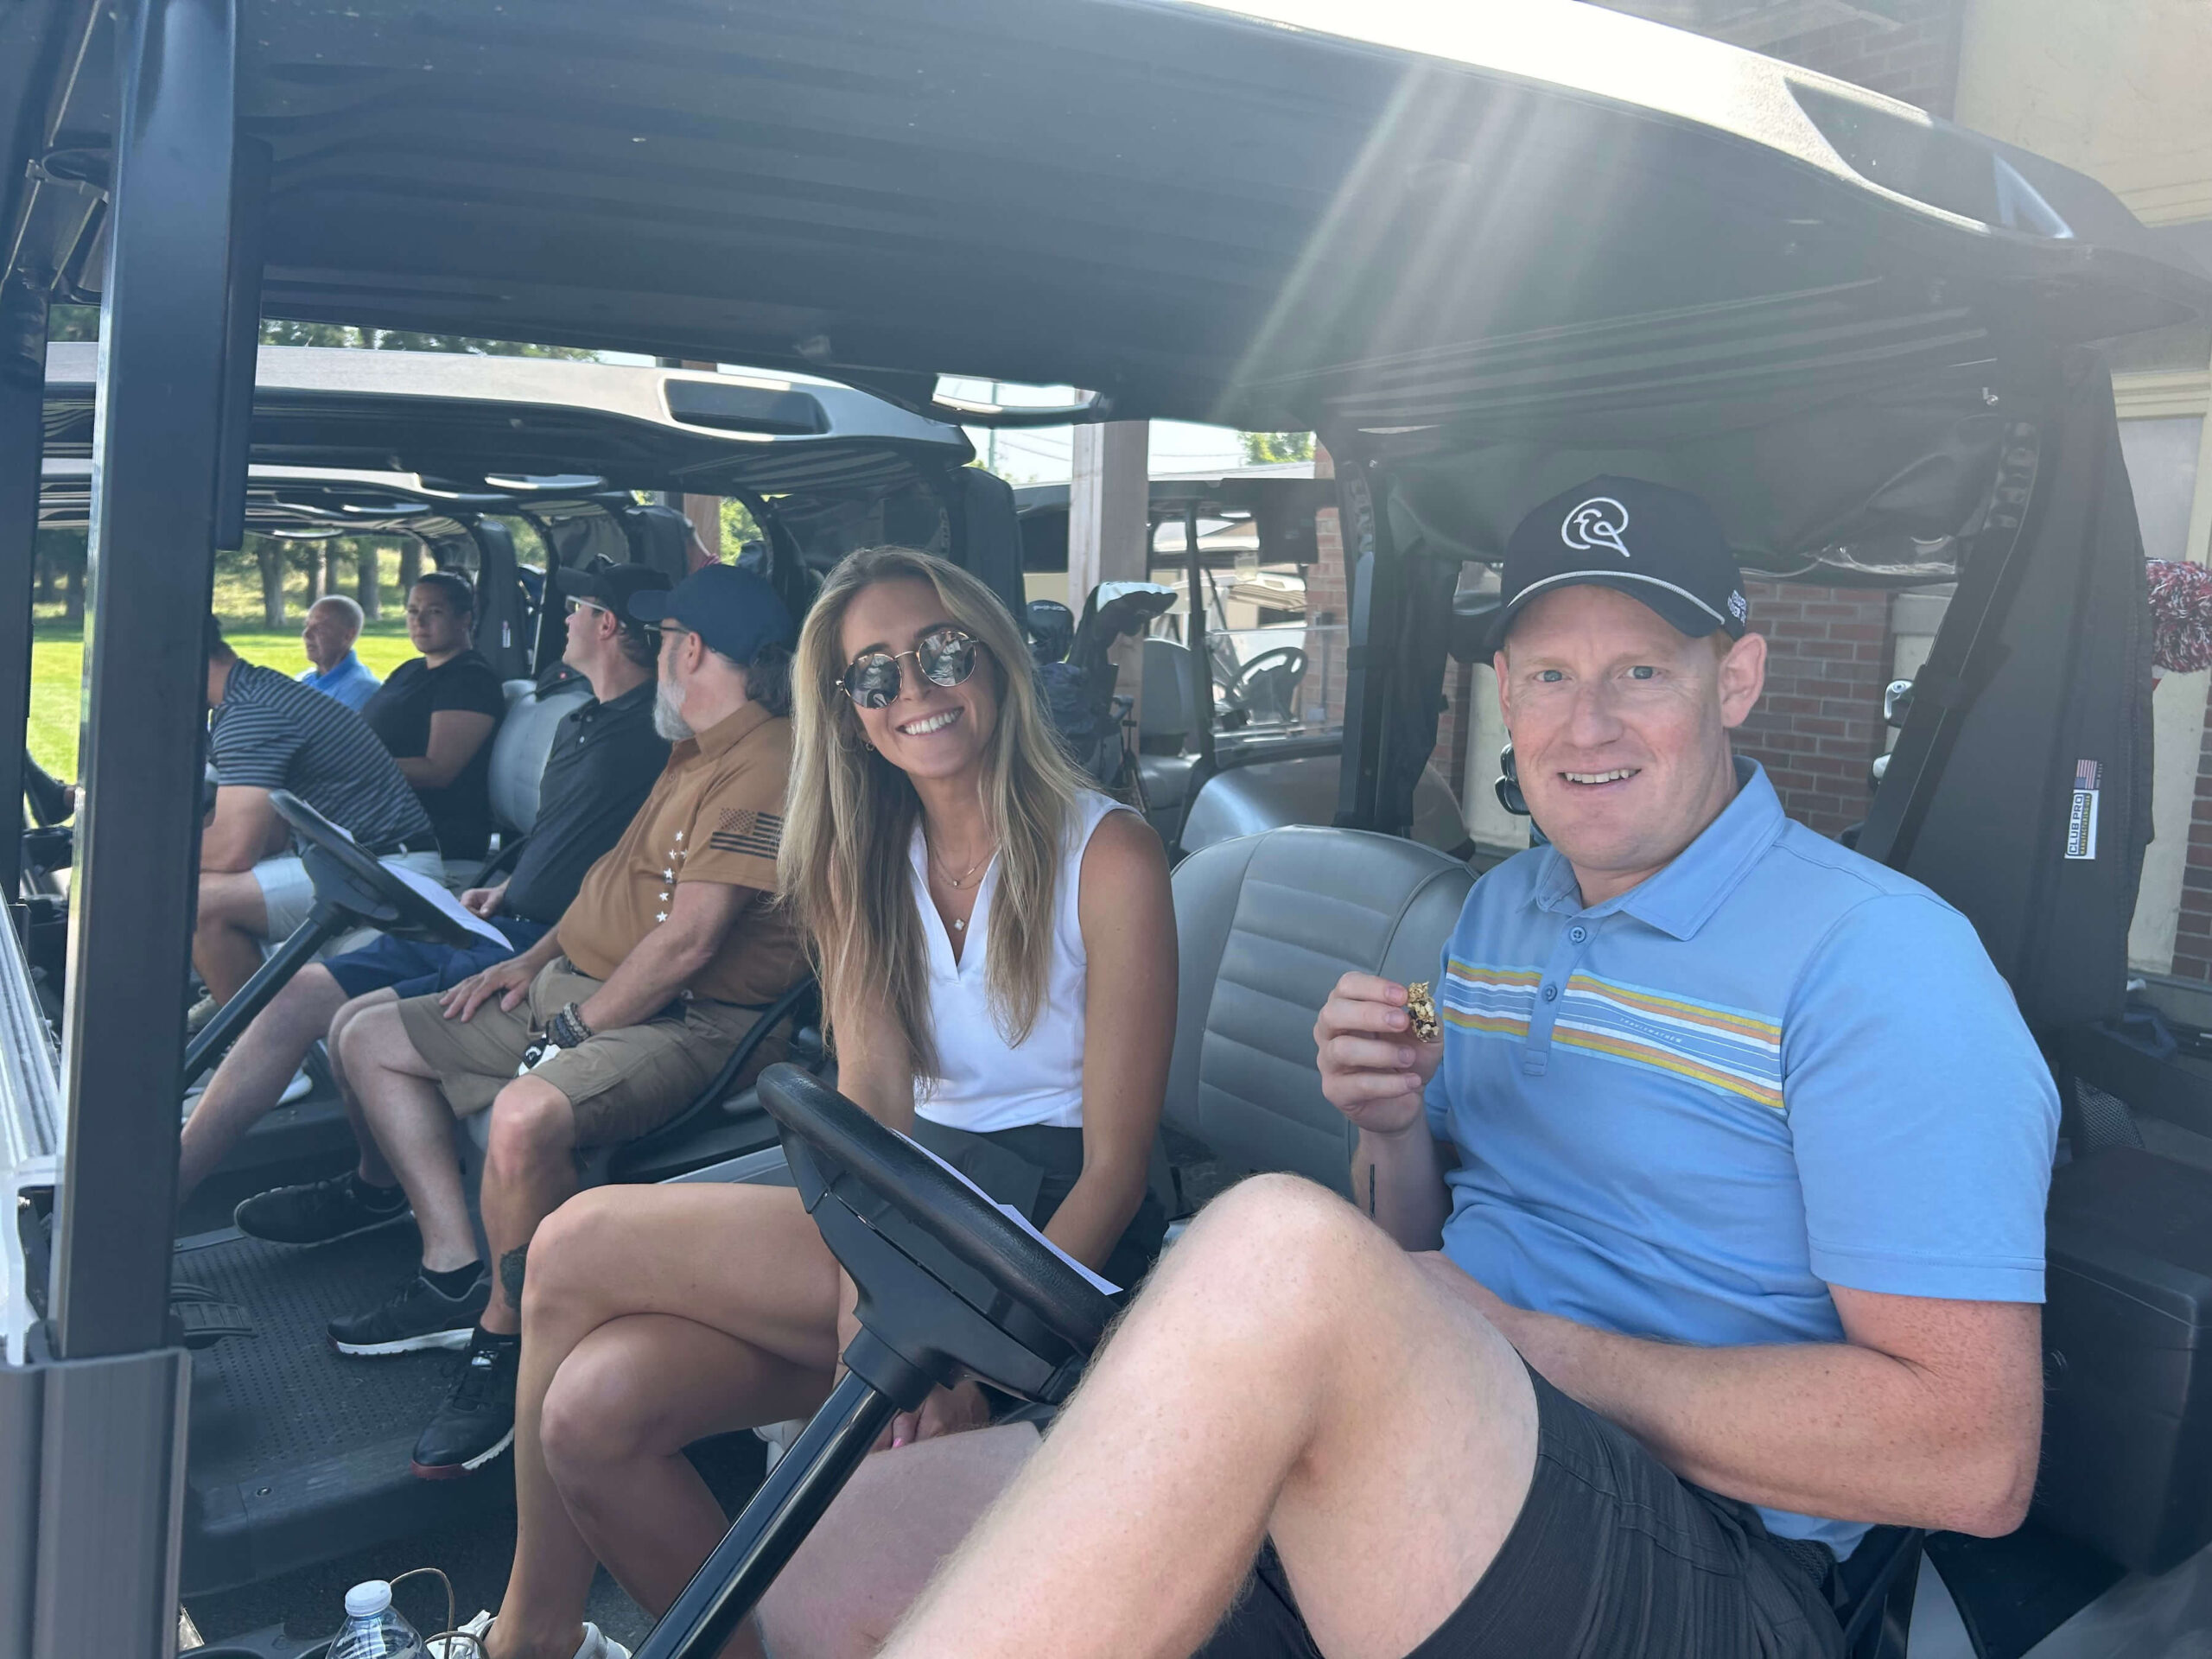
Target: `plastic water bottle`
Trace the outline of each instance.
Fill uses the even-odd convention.
[[[327,1659],[419,1659],[423,1653],[422,1638],[408,1621],[391,1607],[391,1586],[385,1580],[370,1580],[352,1587],[344,1598],[347,1621],[328,1650]]]

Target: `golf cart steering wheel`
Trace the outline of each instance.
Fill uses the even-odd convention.
[[[319,901],[330,903],[365,925],[385,931],[459,947],[478,943],[478,938],[406,884],[319,811],[286,791],[273,791],[270,804],[292,830]]]
[[[1302,682],[1308,662],[1306,653],[1300,647],[1283,646],[1268,649],[1243,663],[1224,693],[1224,701],[1230,709],[1250,712],[1255,694],[1262,690],[1261,676],[1274,677],[1266,689],[1272,696],[1280,685],[1281,715],[1287,720],[1294,705],[1295,690]]]
[[[914,1243],[883,1230],[903,1218],[951,1260],[915,1259],[933,1278],[959,1280],[947,1287],[995,1323],[1014,1313],[1025,1313],[1078,1357],[1087,1356],[1103,1337],[1116,1311],[1109,1299],[983,1195],[912,1141],[891,1131],[823,1082],[795,1066],[779,1064],[762,1074],[760,1098],[783,1133],[791,1163],[818,1224],[836,1219],[823,1213],[823,1199],[834,1198],[903,1246]],[[1035,1397],[1042,1378],[986,1376],[1009,1391]],[[1026,1344],[1037,1334],[1026,1322],[1016,1319],[1007,1333]],[[823,1192],[810,1194],[803,1162],[811,1162]],[[860,1271],[854,1273],[865,1311],[871,1290]],[[824,1229],[833,1251],[840,1245]]]
[[[806,1071],[780,1064],[761,1074],[759,1097],[779,1128],[791,1176],[823,1239],[857,1287],[860,1332],[843,1351],[846,1375],[639,1649],[635,1659],[705,1659],[718,1652],[823,1513],[897,1410],[916,1410],[932,1388],[972,1376],[1026,1399],[1056,1404],[1070,1393],[1116,1311],[1108,1296],[944,1165]]]

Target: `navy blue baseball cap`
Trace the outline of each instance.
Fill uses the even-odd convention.
[[[1502,581],[1503,603],[1491,630],[1489,649],[1500,649],[1517,614],[1529,601],[1553,589],[1582,583],[1607,586],[1639,601],[1685,635],[1700,638],[1721,629],[1735,639],[1745,631],[1748,609],[1738,565],[1717,518],[1700,499],[1678,489],[1621,476],[1602,474],[1553,498],[1524,517],[1508,541]]]
[[[731,565],[714,564],[702,567],[666,592],[639,592],[629,597],[629,613],[641,620],[656,624],[671,623],[697,634],[710,649],[740,664],[750,664],[764,645],[791,643],[796,635],[793,620],[785,603],[765,578]]]

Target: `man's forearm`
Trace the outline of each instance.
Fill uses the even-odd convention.
[[[1353,1201],[1402,1247],[1409,1250],[1434,1250],[1440,1246],[1443,1224],[1449,1216],[1450,1202],[1436,1146],[1422,1117],[1400,1135],[1385,1135],[1363,1128],[1353,1156],[1351,1185]]]
[[[1665,1465],[1683,1478],[1738,1500],[1831,1518],[1999,1535],[2017,1525],[2032,1482],[2037,1433],[2004,1426],[2001,1413],[1960,1412],[1917,1367],[1866,1347],[1843,1343],[1709,1348],[1662,1343],[1600,1332],[1560,1318],[1510,1307],[1482,1290],[1480,1302],[1529,1363],[1561,1390],[1634,1434]],[[1437,1271],[1472,1284],[1446,1265]]]
[[[719,944],[719,932],[667,925],[655,930],[637,945],[595,993],[579,1007],[585,1022],[595,1033],[644,1023],[667,1006],[713,958]]]

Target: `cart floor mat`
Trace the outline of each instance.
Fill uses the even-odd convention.
[[[256,1340],[226,1342],[193,1358],[185,1586],[207,1590],[249,1581],[483,1509],[512,1507],[512,1480],[504,1458],[465,1480],[430,1483],[412,1477],[409,1453],[456,1376],[460,1356],[445,1351],[376,1358],[342,1357],[328,1346],[325,1325],[333,1316],[375,1306],[417,1266],[419,1241],[412,1227],[395,1227],[317,1248],[282,1247],[233,1235],[190,1242],[178,1252],[178,1268],[219,1298],[249,1310],[259,1333]]]

